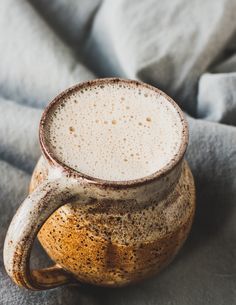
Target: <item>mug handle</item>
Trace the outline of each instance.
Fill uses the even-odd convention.
[[[30,256],[33,244],[34,241],[40,229],[53,212],[66,203],[72,203],[79,200],[82,197],[88,197],[84,187],[78,183],[78,181],[72,178],[61,177],[54,180],[47,179],[38,186],[33,193],[26,198],[20,206],[13,218],[9,227],[5,240],[3,254],[5,268],[8,274],[17,285],[33,290],[41,290],[54,288],[75,281],[72,275],[64,270],[58,264],[51,267],[42,269],[30,270]]]

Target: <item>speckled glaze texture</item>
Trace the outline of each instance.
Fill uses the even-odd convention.
[[[113,78],[111,79],[100,79],[76,85],[63,92],[52,101],[44,112],[40,123],[39,136],[43,155],[40,159],[34,171],[30,186],[30,194],[20,206],[11,223],[6,236],[3,254],[5,267],[8,274],[17,285],[33,290],[44,290],[77,281],[103,286],[118,287],[139,281],[157,273],[171,262],[186,239],[192,224],[195,208],[195,191],[193,177],[184,156],[188,141],[188,129],[187,124],[179,107],[164,93],[157,89],[141,82]],[[178,152],[165,167],[149,176],[134,180],[122,181],[107,181],[88,176],[61,163],[49,149],[45,140],[47,116],[50,109],[64,97],[83,88],[90,89],[94,84],[102,87],[107,83],[111,84],[119,82],[131,84],[140,90],[144,87],[148,87],[156,94],[164,96],[175,108],[183,125],[182,143]],[[43,247],[55,263],[53,267],[37,270],[30,270],[30,255],[34,240],[37,235]]]
[[[169,194],[161,200],[152,199],[141,204],[135,200],[125,201],[120,200],[115,202],[107,199],[103,200],[95,200],[87,204],[67,204],[58,209],[44,224],[38,235],[39,240],[48,254],[55,262],[74,275],[80,281],[103,286],[120,286],[136,282],[155,274],[171,262],[184,242],[190,230],[195,210],[195,193],[192,175],[186,161],[184,161],[179,181]],[[41,158],[38,163],[33,174],[30,187],[31,192],[47,177],[48,173],[47,163]]]

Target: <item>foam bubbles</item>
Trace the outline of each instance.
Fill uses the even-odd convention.
[[[48,114],[46,142],[49,148],[56,156],[56,158],[68,166],[90,176],[106,180],[117,181],[138,179],[149,175],[159,170],[169,163],[180,147],[183,128],[181,120],[175,108],[164,97],[157,94],[148,88],[138,88],[134,85],[124,83],[120,84],[94,86],[91,90],[83,89],[68,96]]]

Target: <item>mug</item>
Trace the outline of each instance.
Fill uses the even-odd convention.
[[[188,127],[182,112],[172,99],[158,89],[144,83],[135,81],[115,78],[95,80],[79,84],[64,91],[51,102],[42,115],[39,128],[39,136],[42,155],[33,173],[30,186],[30,194],[20,206],[9,227],[4,244],[4,262],[7,273],[17,285],[33,290],[49,289],[65,284],[80,282],[98,285],[115,287],[122,286],[142,280],[157,273],[171,262],[183,244],[190,230],[195,210],[195,190],[193,178],[189,167],[184,157],[188,142]],[[111,181],[94,178],[75,170],[60,162],[49,149],[45,140],[45,126],[48,118],[48,114],[54,104],[60,103],[62,99],[73,92],[98,84],[117,83],[135,84],[140,91],[145,87],[151,89],[153,93],[164,96],[176,109],[183,124],[183,129],[181,146],[178,152],[166,166],[153,174],[136,180],[118,181]],[[37,235],[41,244],[55,264],[48,268],[30,270],[30,255],[33,243]]]

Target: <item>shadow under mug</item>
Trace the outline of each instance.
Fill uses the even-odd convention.
[[[20,206],[11,223],[6,236],[4,247],[4,263],[7,272],[15,283],[26,288],[34,290],[48,289],[72,282],[79,281],[104,286],[120,286],[136,282],[158,272],[172,260],[184,242],[189,232],[192,222],[195,209],[195,191],[192,175],[184,156],[188,141],[188,127],[182,112],[172,99],[158,89],[141,82],[115,78],[95,80],[79,84],[64,91],[52,101],[43,113],[39,128],[40,142],[43,155],[33,175],[33,191]],[[61,163],[50,150],[45,139],[45,128],[49,113],[55,105],[76,91],[93,86],[111,84],[118,83],[137,87],[137,91],[143,88],[149,88],[154,94],[163,96],[167,103],[171,103],[176,110],[183,125],[182,142],[178,152],[165,167],[151,175],[140,179],[124,181],[107,181],[88,176]],[[34,270],[30,270],[30,255],[33,243],[38,233],[39,239],[46,251],[56,264],[49,268]]]

